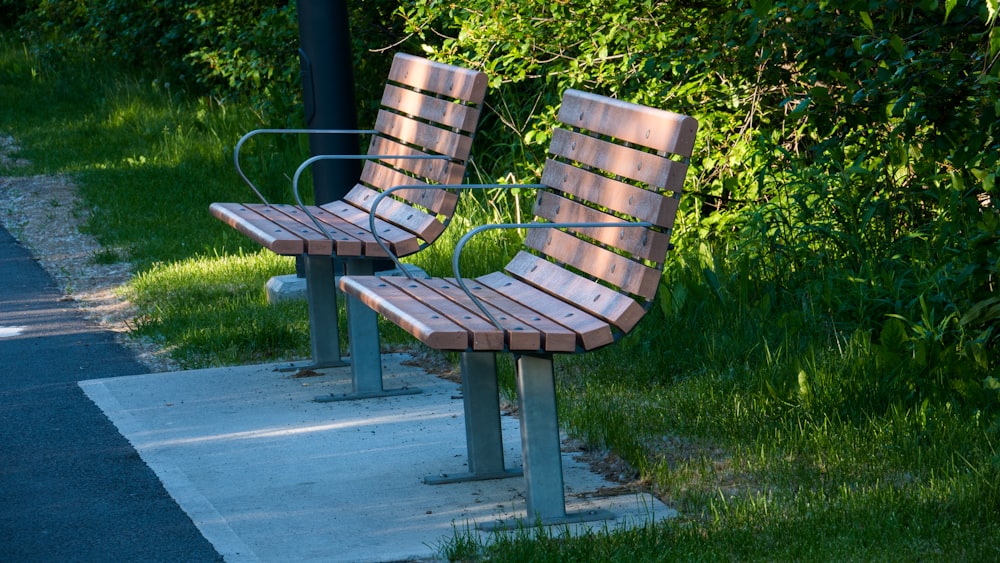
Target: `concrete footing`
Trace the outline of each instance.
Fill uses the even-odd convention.
[[[269,303],[294,300],[305,300],[307,283],[306,278],[293,274],[274,276],[267,281],[265,287]],[[428,278],[428,274],[417,266],[410,264],[404,264],[404,269],[415,277]],[[405,275],[400,269],[394,269],[376,273],[381,276],[401,276]]]

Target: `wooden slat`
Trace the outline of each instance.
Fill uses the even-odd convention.
[[[645,311],[637,302],[627,296],[587,279],[583,278],[537,256],[521,251],[506,265],[505,270],[517,278],[530,284],[604,320],[627,332],[640,320]]]
[[[505,296],[539,313],[545,317],[568,328],[576,333],[580,347],[586,351],[614,342],[614,336],[608,323],[585,311],[577,308],[558,298],[540,290],[533,286],[499,272],[495,272],[475,279],[480,283]]]
[[[436,93],[443,96],[462,100],[476,104],[481,104],[486,92],[488,80],[484,73],[466,68],[436,62],[406,54],[401,53],[394,56],[388,79],[393,82],[404,84],[422,90]]]
[[[315,255],[332,255],[334,251],[334,244],[332,240],[321,232],[317,228],[297,206],[283,204],[276,204],[271,207],[278,212],[268,216],[273,223],[302,238],[305,244],[304,253]]]
[[[651,191],[579,169],[564,163],[549,159],[545,164],[542,177],[542,183],[555,189],[617,212],[664,227],[672,226],[679,200],[671,197],[666,197]]]
[[[493,291],[477,280],[466,280],[467,284],[476,295],[485,301],[487,306],[504,327],[503,333],[486,319],[455,281],[449,278],[411,279],[396,277],[381,278],[345,276],[341,286],[346,292],[363,297],[365,303],[386,316],[419,339],[426,342],[436,339],[435,330],[444,330],[452,339],[457,326],[467,331],[471,350],[488,351],[528,351],[571,352],[576,350],[577,334],[517,302]],[[452,324],[438,323],[437,329],[426,326],[427,319],[437,322],[440,316],[446,319]],[[359,286],[367,288],[363,293]]]
[[[458,160],[466,160],[469,155],[472,141],[471,137],[383,110],[379,110],[374,129],[381,133],[407,143],[421,147],[431,152],[450,156]]]
[[[369,213],[341,200],[320,206],[323,210],[354,226],[358,230],[347,233],[360,239],[364,242],[363,254],[366,256],[379,257],[386,255],[375,241],[374,237],[369,231]],[[396,256],[406,256],[420,249],[420,241],[413,234],[381,220],[376,220],[376,228],[380,237],[385,241]],[[326,222],[324,216],[316,215],[321,221]]]
[[[454,214],[459,198],[457,193],[443,189],[427,188],[410,190],[399,190],[393,193],[393,195],[398,195],[407,201],[420,207],[425,208],[434,213],[444,216],[444,218],[449,218]]]
[[[666,190],[676,192],[680,192],[687,165],[660,156],[579,133],[557,128],[553,132],[550,148],[550,153],[627,178]]]
[[[458,194],[442,189],[420,188],[411,190],[399,190],[392,194],[396,197],[402,197],[434,213],[449,216],[453,213],[458,201]],[[368,162],[362,172],[361,181],[382,191],[393,187],[407,185],[428,185],[421,181],[374,162]]]
[[[471,134],[476,129],[487,87],[487,76],[481,72],[399,53],[394,58],[382,99],[383,105],[374,128],[385,133],[373,136],[369,154],[440,155],[444,159],[387,159],[380,163],[366,162],[363,182],[377,189],[385,189],[397,185],[417,182],[453,184],[461,183],[472,142]],[[251,207],[247,205],[219,203],[212,205],[212,214],[276,253],[290,255],[307,254],[381,257],[386,256],[369,230],[366,211],[349,202],[339,201],[319,207],[306,207],[323,225],[329,237],[300,208],[284,205]],[[398,222],[398,226],[381,219],[376,222],[379,235],[397,255],[404,256],[415,252],[438,237],[457,206],[458,194],[442,189],[400,190],[394,198],[403,201],[386,201],[384,215],[387,220]],[[368,188],[361,185],[351,198],[360,194],[359,204],[370,197]]]
[[[443,350],[467,350],[469,346],[469,335],[466,329],[452,322],[427,305],[414,299],[410,295],[387,283],[381,278],[370,276],[342,276],[338,285],[345,293],[357,297],[360,301],[402,328],[432,348]]]
[[[621,255],[600,247],[557,229],[531,229],[526,238],[525,245],[576,269],[602,280],[627,292],[651,299],[656,293],[661,275],[660,271],[646,266]]]
[[[505,308],[499,308],[486,301],[482,302],[503,328],[504,349],[524,351],[540,351],[542,344],[542,334],[532,326],[524,322]],[[432,278],[425,280],[414,280],[418,283],[423,283],[487,322],[490,327],[495,327],[461,288],[453,278]],[[482,293],[488,291],[471,280],[466,280],[467,285],[471,283],[480,288],[476,297],[483,297]]]
[[[377,188],[380,192],[396,186],[411,185],[418,186],[428,184],[421,179],[411,176],[387,166],[385,166],[376,161],[367,161],[364,166],[360,177],[360,181],[365,184]]]
[[[419,179],[432,183],[439,183],[450,184],[459,183],[464,175],[465,167],[458,162],[453,161],[448,157],[438,155],[440,158],[426,159],[383,159],[381,162],[393,168],[410,172]],[[384,155],[388,154],[397,155],[424,156],[429,154],[416,148],[398,143],[388,138],[377,135],[373,135],[368,151],[368,155]],[[415,183],[404,178],[402,182],[384,183],[371,179],[366,179],[362,176],[363,180],[385,189],[403,183]]]
[[[376,211],[376,216],[391,224],[403,229],[426,241],[433,241],[443,232],[444,226],[436,217],[401,201],[388,197],[381,200]],[[379,192],[360,185],[354,187],[349,193],[345,194],[343,200],[352,204],[359,208],[369,212],[371,207]]]
[[[516,301],[509,298],[499,293],[477,280],[465,280],[466,287],[483,302],[492,313],[498,312],[502,315],[509,316],[540,334],[541,342],[537,343],[520,338],[508,337],[508,346],[511,351],[522,351],[543,350],[547,352],[572,352],[576,350],[577,344],[577,336],[575,332]]]
[[[478,107],[455,103],[445,99],[437,98],[389,84],[385,88],[381,102],[382,106],[391,108],[399,112],[433,122],[449,128],[470,132],[476,128],[480,112]]]
[[[692,153],[698,127],[698,123],[694,118],[667,111],[629,103],[575,90],[565,90],[558,116],[559,121],[570,126],[583,128],[600,134],[614,137],[625,142],[637,144],[657,150],[689,157]]]
[[[369,231],[367,225],[361,226],[347,220],[340,215],[350,214],[351,205],[341,201],[336,201],[315,208],[314,216],[322,223],[329,228],[338,230],[349,236],[358,240],[361,246],[358,256],[379,257],[388,257],[377,243],[374,236]],[[386,240],[391,251],[394,244],[394,240]],[[407,233],[407,237],[413,237]]]
[[[306,244],[301,238],[274,223],[246,205],[235,203],[211,203],[210,212],[216,217],[250,238],[259,244],[280,255],[301,255]]]
[[[480,351],[500,351],[505,349],[505,333],[483,317],[481,313],[460,289],[451,282],[441,278],[421,279],[411,279],[399,277],[384,277],[383,281],[408,295],[412,299],[424,304],[457,325],[467,330],[469,337],[470,349]]]
[[[213,203],[210,207],[212,214],[277,254],[288,255],[310,254],[315,255],[336,255],[344,257],[362,256],[362,242],[358,237],[346,234],[342,229],[353,229],[357,235],[357,228],[317,207],[309,208],[324,224],[333,239],[322,234],[299,207],[286,204],[276,204],[269,206],[258,204]],[[376,246],[372,237],[368,235],[372,245]]]
[[[354,229],[353,225],[337,219],[317,206],[308,206],[309,211],[318,219],[325,218],[326,222],[320,221],[330,237],[319,235],[328,242],[333,244],[332,252],[325,252],[325,247],[321,241],[314,243],[311,239],[307,241],[307,247],[305,253],[314,255],[335,254],[342,257],[354,257],[361,256],[363,246],[362,241],[346,233]],[[308,227],[312,229],[316,229],[315,225],[302,209],[295,205],[285,204],[274,204],[273,207],[287,215],[290,219]]]
[[[606,227],[604,228],[581,228],[573,230],[609,246],[617,248],[642,259],[662,262],[668,249],[669,237],[666,233],[640,227]],[[606,222],[617,223],[623,220],[551,192],[539,191],[534,210],[535,215],[553,222]]]

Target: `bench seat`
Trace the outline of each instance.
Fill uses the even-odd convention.
[[[437,240],[451,221],[458,203],[458,193],[450,187],[463,182],[488,85],[484,73],[405,54],[395,54],[372,131],[265,129],[249,132],[238,142],[234,157],[237,170],[260,201],[251,202],[216,202],[209,205],[210,214],[276,254],[299,257],[306,278],[314,368],[342,366],[335,276],[345,273],[371,273],[377,260],[414,254]],[[367,153],[360,155],[315,155],[304,161],[294,174],[289,202],[269,202],[243,171],[240,150],[250,139],[266,134],[292,134],[329,135],[362,133],[371,136]],[[382,388],[378,351],[371,334],[377,330],[375,314],[363,306],[352,307],[348,299],[348,340],[355,385],[366,390],[357,394],[368,396]],[[319,205],[306,205],[299,192],[299,179],[316,161],[346,159],[364,161],[357,182],[339,200]],[[402,186],[409,188],[393,190],[392,197],[378,198],[383,192]],[[379,200],[374,217],[371,213],[374,201]]]

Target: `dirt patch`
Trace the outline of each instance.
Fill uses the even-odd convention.
[[[74,183],[66,176],[0,176],[0,224],[31,252],[40,265],[54,278],[63,294],[62,299],[75,304],[103,328],[115,332],[120,342],[134,351],[141,362],[154,371],[169,371],[178,367],[158,347],[127,334],[129,324],[135,316],[133,306],[117,292],[133,275],[133,265],[124,262],[106,263],[98,258],[119,253],[103,247],[91,236],[79,231],[89,218],[89,212],[81,203]],[[20,149],[13,138],[0,134],[0,171],[26,167],[30,162],[17,156]]]

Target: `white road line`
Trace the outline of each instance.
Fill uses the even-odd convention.
[[[26,330],[27,327],[23,326],[0,326],[0,338],[5,338],[14,337],[19,335]]]

